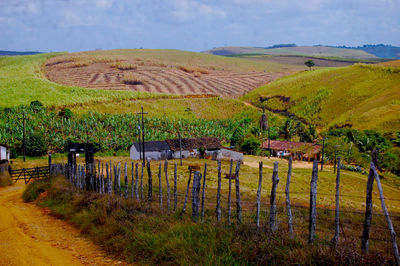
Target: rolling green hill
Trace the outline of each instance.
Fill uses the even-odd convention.
[[[260,107],[260,97],[267,98],[265,104],[268,108],[288,112],[306,120],[310,123],[316,124],[321,128],[327,128],[331,126],[339,126],[350,125],[358,129],[373,129],[383,132],[396,132],[400,127],[400,69],[376,65],[357,64],[352,66],[338,68],[322,69],[311,71],[306,71],[282,78],[257,89],[242,98]],[[276,97],[267,99],[272,96],[284,96],[290,98]]]

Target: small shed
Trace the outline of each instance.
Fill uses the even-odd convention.
[[[0,161],[6,160],[9,161],[10,159],[10,146],[9,146],[5,144],[0,144]]]
[[[271,149],[272,156],[285,157],[291,155],[294,159],[303,160],[310,160],[315,158],[318,159],[320,155],[322,149],[322,145],[317,144],[313,143],[299,142],[284,141],[274,140],[270,140],[270,143],[268,147],[268,141],[263,142],[261,148],[265,150]]]
[[[153,160],[162,160],[169,159],[171,156],[171,151],[166,141],[147,141],[144,146],[146,159]],[[136,142],[131,146],[130,151],[130,156],[131,160],[141,160],[142,158],[142,148],[143,143],[141,142]]]

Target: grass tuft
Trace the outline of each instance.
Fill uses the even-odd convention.
[[[8,172],[6,171],[4,172],[0,172],[0,187],[4,187],[9,186],[13,184],[12,180]]]
[[[133,73],[131,72],[127,72],[129,73],[124,73],[124,75],[122,79],[123,83],[133,85],[140,85],[144,83],[144,80]]]

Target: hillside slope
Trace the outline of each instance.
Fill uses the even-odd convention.
[[[125,90],[184,95],[212,95],[230,98],[239,96],[288,73],[299,70],[299,66],[290,66],[285,64],[260,61],[256,62],[244,59],[230,58],[191,52],[172,50],[133,49],[129,50],[117,50],[99,51],[65,54],[52,58],[46,62],[45,71],[49,80],[66,85],[109,90]]]
[[[332,57],[350,58],[359,59],[365,59],[378,58],[374,55],[361,50],[354,49],[340,48],[324,46],[297,46],[295,47],[269,48],[249,47],[220,47],[212,49],[205,52],[208,53],[218,55],[224,55],[247,54],[255,54],[278,55],[292,55],[309,56]]]
[[[359,129],[375,129],[382,132],[391,132],[398,131],[400,127],[400,69],[376,65],[367,65],[357,64],[355,65],[341,68],[321,69],[313,71],[307,71],[283,78],[259,88],[243,97],[247,101],[260,106],[260,97],[278,96],[267,99],[265,103],[268,108],[292,113],[301,118],[322,128],[333,126],[352,126]],[[290,98],[278,97],[283,96]]]

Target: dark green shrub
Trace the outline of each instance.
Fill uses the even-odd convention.
[[[36,134],[29,135],[27,138],[26,143],[26,154],[29,156],[33,156],[33,157],[45,155],[47,152],[47,145],[46,143],[43,135],[38,133],[34,133]]]
[[[61,110],[58,114],[60,117],[64,117],[65,119],[69,119],[73,116],[73,112],[68,108],[65,108]]]
[[[249,154],[256,154],[259,152],[261,143],[255,136],[251,135],[244,139],[240,146],[242,151],[243,151]]]
[[[235,146],[240,143],[243,138],[244,133],[241,127],[236,127],[234,131],[231,138],[231,145],[234,146]]]
[[[44,109],[44,105],[39,101],[35,100],[37,101],[32,101],[30,104],[30,109],[34,112],[38,112]]]

